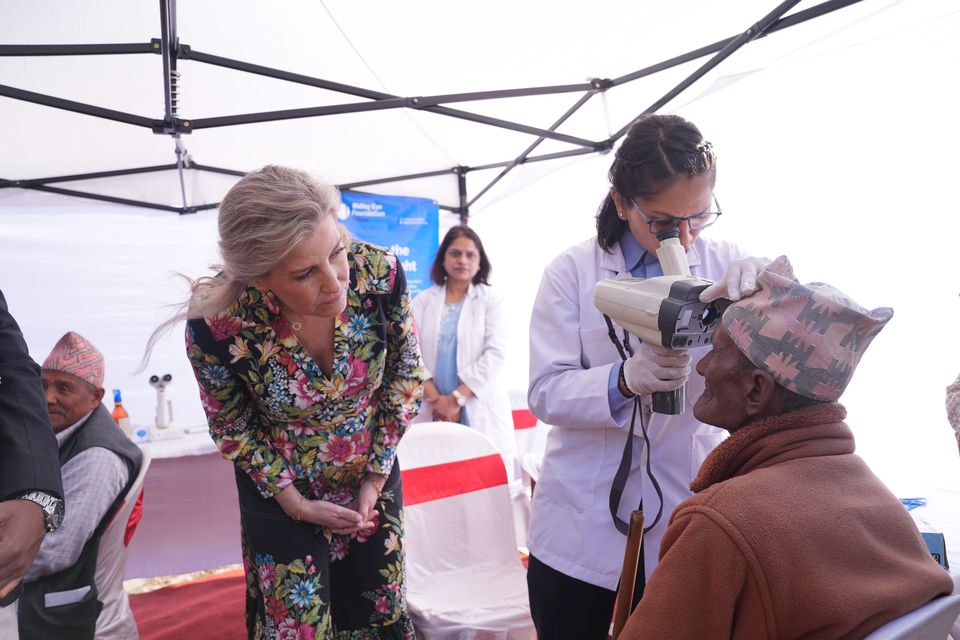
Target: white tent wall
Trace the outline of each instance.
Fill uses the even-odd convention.
[[[715,143],[721,163],[716,193],[725,213],[709,235],[735,240],[757,255],[789,255],[801,280],[834,283],[866,306],[893,306],[897,314],[872,345],[844,399],[861,456],[899,493],[928,485],[960,489],[960,458],[944,413],[944,389],[960,372],[960,351],[951,329],[960,308],[955,242],[960,230],[954,183],[960,164],[960,102],[954,78],[960,65],[960,0],[867,1],[750,44],[663,109],[689,117]],[[230,3],[186,3],[178,13],[181,41],[214,53],[403,95],[581,82],[588,77],[613,77],[736,33],[771,9],[774,3],[635,3],[500,5],[302,2],[265,12],[261,3]],[[41,360],[63,332],[71,328],[89,337],[106,353],[106,388],[120,387],[134,423],[151,423],[155,397],[145,378],[171,372],[174,419],[198,427],[204,420],[178,328],[160,342],[144,374],[132,374],[150,332],[186,294],[172,272],[201,276],[216,258],[214,211],[181,216],[12,189],[0,189],[0,284],[37,360]],[[523,150],[534,138],[417,113],[395,111],[197,131],[183,140],[198,161],[241,170],[276,161],[303,167],[331,181],[344,182],[507,159]],[[565,247],[592,235],[594,214],[607,188],[609,155],[531,164],[511,173],[472,208],[470,222],[481,235],[494,265],[493,284],[504,291],[511,309],[509,383],[513,390],[526,389],[529,314],[544,265]],[[0,177],[14,179],[172,162],[171,140],[131,127],[0,98],[0,115],[22,124],[5,131],[0,158]],[[155,2],[126,4],[136,8],[112,13],[112,2],[82,3],[89,14],[78,29],[42,3],[6,1],[0,8],[0,42],[138,42],[157,36]],[[119,81],[98,92],[75,77],[83,67],[74,59],[65,75],[55,60],[0,59],[0,83],[57,95],[57,82],[76,100],[137,100],[137,106],[106,104],[159,118],[160,97],[152,83],[135,84],[132,99]],[[214,115],[320,104],[315,92],[257,79],[255,94],[244,92],[243,75],[234,83],[183,68],[194,114]],[[573,134],[597,139],[619,128],[672,85],[616,89],[587,105],[598,115]],[[368,188],[383,193],[434,197],[445,204],[456,203],[456,182],[452,178]],[[573,93],[526,108],[519,102],[514,119],[545,128],[577,99]],[[124,178],[119,188],[127,194],[167,192],[171,179]],[[229,182],[203,179],[189,185],[203,201],[217,201]],[[49,2],[69,17],[69,4]],[[469,178],[472,195],[485,183]],[[157,76],[159,59],[145,57]],[[482,104],[456,105],[480,111]]]

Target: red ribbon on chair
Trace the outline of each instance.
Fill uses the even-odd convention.
[[[137,500],[132,510],[125,528],[124,545],[128,546],[135,532],[137,526],[142,516],[142,506],[144,491],[142,486],[137,499]]]
[[[538,420],[528,409],[518,409],[512,411],[512,416],[514,424],[515,430],[519,430],[536,427]]]
[[[403,484],[404,506],[409,506],[506,484],[507,480],[503,460],[499,454],[492,454],[488,456],[404,470],[401,473]]]

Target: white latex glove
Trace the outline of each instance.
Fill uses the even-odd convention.
[[[624,379],[629,390],[638,395],[648,395],[654,392],[670,391],[681,387],[686,381],[691,371],[691,356],[687,350],[673,350],[644,341],[632,356],[623,363]]]
[[[725,298],[734,301],[753,295],[757,290],[757,274],[770,262],[766,259],[750,257],[732,262],[729,266],[724,276],[702,292],[699,297],[701,302],[707,303],[717,299]]]

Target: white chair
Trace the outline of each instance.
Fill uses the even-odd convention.
[[[547,435],[551,427],[539,420],[528,411],[525,393],[511,392],[511,402],[517,448],[515,459],[515,476],[519,484],[519,491],[513,491],[514,513],[518,543],[525,548],[526,546],[531,514],[531,497],[540,472],[540,468],[546,447]]]
[[[536,634],[530,617],[525,573],[518,555],[509,490],[503,462],[492,442],[480,433],[458,424],[433,422],[412,425],[399,444],[398,457],[403,479],[407,594],[408,608],[419,638],[426,640],[536,640]]]
[[[926,604],[908,613],[885,624],[867,636],[864,640],[945,640],[950,632],[951,627],[960,615],[960,595],[955,594],[937,598]]]
[[[527,486],[535,483],[539,476],[539,470],[546,447],[546,442],[551,426],[544,423],[531,414],[526,405],[526,397],[511,393],[511,398],[517,446],[516,458],[519,469],[519,475]]]
[[[144,449],[140,471],[102,535],[98,551],[95,579],[99,599],[104,604],[97,620],[96,637],[127,638],[133,640],[139,637],[136,623],[129,605],[128,595],[123,586],[123,581],[129,544],[139,521],[140,511],[139,507],[145,476],[150,465],[151,459],[149,452]]]

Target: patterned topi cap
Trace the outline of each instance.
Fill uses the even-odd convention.
[[[42,369],[65,372],[73,375],[99,388],[103,387],[104,373],[104,359],[102,353],[90,342],[82,336],[71,331],[62,336],[42,365]]]
[[[892,308],[882,307],[868,311],[832,286],[821,283],[799,284],[785,255],[781,256],[766,267],[758,276],[759,292],[734,303],[724,313],[722,321],[728,334],[747,358],[756,366],[770,373],[780,385],[802,396],[824,401],[836,401],[844,391],[867,347],[894,314]]]

